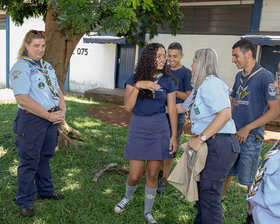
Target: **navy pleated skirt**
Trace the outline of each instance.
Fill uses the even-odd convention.
[[[163,160],[173,158],[169,153],[170,130],[166,114],[159,114],[151,116],[141,116],[133,115],[130,122],[130,127],[127,141],[126,146],[125,154],[125,158],[129,159],[138,160]]]

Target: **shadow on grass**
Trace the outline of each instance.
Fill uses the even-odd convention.
[[[22,218],[14,201],[17,186],[16,179],[16,172],[18,161],[17,150],[14,144],[16,136],[12,131],[13,119],[17,109],[15,104],[0,104],[1,123],[0,148],[0,223],[91,223],[95,224],[126,223],[143,223],[144,193],[144,177],[139,185],[133,200],[122,215],[116,215],[113,210],[115,203],[124,196],[127,175],[121,172],[106,171],[96,182],[92,181],[93,176],[105,165],[113,162],[128,168],[128,161],[123,158],[128,128],[108,124],[92,117],[88,112],[101,102],[72,98],[67,98],[67,106],[68,110],[66,120],[69,125],[84,134],[86,141],[77,143],[68,149],[58,149],[51,161],[52,179],[55,189],[65,195],[65,199],[61,201],[43,200],[35,200],[34,204],[36,215],[30,218]],[[178,201],[179,192],[170,186],[166,192],[157,197],[153,211],[154,217],[161,223],[192,223],[196,214],[196,209],[193,207],[194,203],[189,203],[184,200]],[[246,214],[245,197],[245,191],[243,187],[235,182],[230,189],[223,206],[225,214],[225,223],[242,223]],[[187,141],[187,137],[183,135],[182,142]]]

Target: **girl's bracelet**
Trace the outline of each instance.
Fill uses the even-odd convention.
[[[134,86],[139,92],[140,88],[137,87],[135,82]]]

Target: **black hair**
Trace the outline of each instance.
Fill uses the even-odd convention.
[[[168,47],[168,49],[179,50],[180,50],[181,53],[183,53],[183,49],[181,44],[177,42],[175,42],[171,43]]]
[[[243,54],[244,54],[250,50],[252,53],[253,58],[255,59],[256,57],[256,48],[255,44],[250,40],[245,38],[243,39],[242,39],[238,41],[233,45],[232,49],[238,48],[239,47]]]
[[[156,58],[157,56],[157,52],[160,47],[162,47],[166,54],[166,51],[163,45],[159,43],[150,43],[144,47],[141,53],[137,63],[134,75],[134,81],[135,83],[142,80],[153,81],[153,77],[157,72],[158,74]],[[139,92],[140,97],[143,98],[153,98],[153,92],[147,89],[141,89]],[[164,77],[165,76],[170,76],[177,84],[176,80],[171,74],[168,68],[167,64],[166,62],[161,71]]]

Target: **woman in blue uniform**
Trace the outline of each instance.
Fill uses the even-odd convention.
[[[64,196],[55,192],[51,180],[51,173],[49,161],[54,154],[55,147],[57,146],[58,132],[58,124],[64,120],[66,109],[63,94],[59,86],[53,67],[47,62],[42,59],[45,51],[45,36],[43,31],[31,30],[26,34],[19,52],[18,60],[12,68],[10,72],[11,81],[15,97],[18,103],[18,110],[14,122],[14,131],[18,136],[15,144],[18,148],[19,163],[17,175],[18,185],[16,196],[16,201],[20,208],[21,215],[25,217],[34,215],[34,210],[32,207],[34,195],[42,199],[49,198],[57,200],[63,199]]]
[[[231,107],[229,97],[229,89],[225,83],[220,79],[217,67],[217,56],[215,50],[208,48],[196,50],[192,65],[192,79],[193,89],[190,96],[183,104],[179,104],[178,113],[186,112],[186,119],[190,118],[192,126],[191,130],[195,137],[189,141],[189,145],[194,151],[198,151],[202,143],[206,141],[208,148],[208,153],[204,169],[200,174],[200,182],[198,182],[199,200],[197,203],[198,213],[195,219],[194,223],[200,223],[223,224],[223,216],[221,204],[223,185],[229,169],[233,164],[237,157],[240,151],[240,147],[237,139],[235,135],[236,131],[234,122],[231,118]]]
[[[162,44],[152,43],[144,47],[135,70],[135,74],[130,77],[126,83],[125,107],[127,111],[132,111],[133,116],[130,122],[130,129],[126,145],[125,158],[129,159],[129,163],[130,169],[126,185],[126,195],[120,202],[115,205],[115,213],[121,213],[132,198],[132,196],[143,174],[146,165],[145,177],[146,176],[144,217],[150,223],[156,223],[151,213],[152,208],[155,198],[157,187],[157,182],[161,161],[171,158],[173,153],[177,151],[177,113],[175,104],[176,100],[176,81],[169,71],[166,62],[166,52]],[[165,105],[168,105],[171,127],[171,136],[166,114]]]

